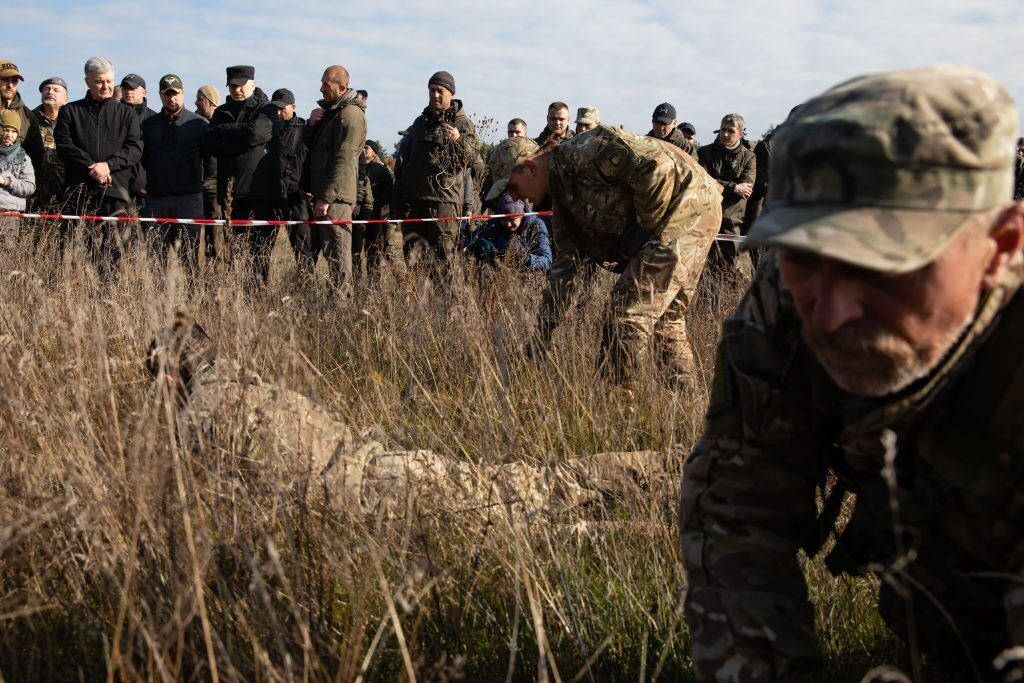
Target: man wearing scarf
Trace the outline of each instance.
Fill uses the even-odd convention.
[[[721,232],[741,235],[747,201],[751,195],[756,174],[756,161],[753,152],[748,148],[744,139],[745,131],[745,120],[740,114],[733,113],[723,116],[716,140],[698,149],[698,162],[722,187],[722,219]],[[738,252],[734,243],[715,242],[709,261],[712,269],[730,269],[742,265],[737,262]],[[745,256],[743,262],[750,263]]]

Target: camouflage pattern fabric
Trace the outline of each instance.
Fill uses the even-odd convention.
[[[1009,369],[995,344],[1020,345],[1024,325],[1007,325],[1009,310],[1024,324],[1024,303],[1018,272],[985,300],[961,342],[929,380],[911,393],[867,404],[838,390],[803,343],[792,299],[780,281],[775,254],[770,252],[736,313],[725,321],[705,432],[685,464],[680,513],[682,557],[687,576],[686,610],[698,680],[774,681],[805,668],[820,657],[797,551],[802,548],[813,556],[831,530],[818,517],[814,494],[829,470],[858,498],[855,512],[827,562],[834,573],[879,571],[904,587],[915,586],[920,642],[964,665],[964,641],[982,669],[1002,647],[1024,642],[1024,619],[1014,581],[977,578],[979,573],[1018,575],[1024,565],[1022,527],[1014,522],[1022,513],[1010,492],[1024,483],[1024,424],[1003,418],[1024,396],[1024,363],[1017,357]],[[900,448],[897,470],[902,472],[899,501],[915,561],[899,572],[888,489],[882,477],[885,451],[880,436],[885,428],[895,430]],[[882,614],[899,634],[904,611],[895,595],[882,596]],[[1007,468],[968,457],[982,451],[1005,454]],[[950,633],[943,611],[954,616],[961,638]],[[1017,385],[1001,378],[1016,372]],[[986,356],[996,359],[984,366],[978,360]],[[995,626],[1010,622],[1010,633]]]
[[[683,375],[692,371],[692,354],[686,334],[684,316],[721,220],[720,193],[715,183],[687,153],[667,143],[601,125],[562,144],[550,152],[551,176],[550,192],[554,207],[553,229],[556,255],[542,300],[538,333],[541,344],[547,344],[575,290],[577,277],[599,265],[622,274],[612,291],[603,334],[606,373],[615,381],[628,381],[655,339],[671,367]]]
[[[1016,254],[1002,283],[983,292],[971,324],[933,370],[904,390],[883,398],[855,397],[838,389],[804,341],[798,311],[778,272],[778,255],[771,249],[736,312],[724,322],[705,431],[685,465],[680,508],[682,557],[688,581],[684,615],[690,626],[698,681],[781,681],[812,670],[821,658],[797,551],[815,555],[835,530],[835,543],[825,562],[832,573],[877,574],[883,578],[878,610],[892,629],[905,639],[913,630],[927,663],[953,680],[997,680],[993,662],[1003,649],[1024,646],[1024,602],[1020,588],[1024,571],[1024,426],[1018,414],[1024,401],[1022,254]],[[935,67],[865,76],[842,84],[798,108],[775,135],[768,206],[752,229],[747,246],[785,246],[883,273],[907,273],[931,262],[971,216],[1009,202],[1018,113],[1003,88],[987,76],[963,67]],[[834,529],[844,492],[852,494],[856,505],[842,529]],[[819,509],[816,499],[828,482],[836,484]],[[893,476],[884,476],[888,454]]]
[[[225,359],[198,371],[181,415],[196,427],[200,440],[219,430],[238,430],[217,435],[222,440],[252,446],[248,456],[262,467],[276,468],[279,479],[285,482],[312,475],[321,476],[330,495],[340,496],[364,511],[396,518],[409,514],[509,515],[516,520],[537,514],[581,510],[602,501],[609,501],[656,481],[669,482],[664,455],[654,452],[603,453],[544,466],[517,462],[500,465],[476,464],[448,458],[426,450],[388,451],[382,443],[384,437],[371,429],[356,433],[316,403],[301,394],[267,382]]]
[[[855,78],[800,106],[773,135],[771,182],[762,215],[752,227],[745,247],[775,245],[811,251],[865,268],[897,274],[913,271],[932,261],[974,213],[999,206],[1013,197],[1017,110],[1008,92],[994,80],[967,67],[945,66],[884,73]]]

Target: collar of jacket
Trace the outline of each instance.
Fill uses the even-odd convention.
[[[137,112],[141,112],[148,109],[148,99],[144,98],[142,103],[134,104],[129,104],[130,107]]]
[[[350,103],[354,103],[357,98],[361,97],[358,92],[352,89],[347,89],[338,99],[332,102],[322,99],[318,101],[318,106],[328,112],[338,109]]]
[[[57,119],[56,118],[50,119],[46,114],[42,104],[41,104],[34,109],[33,108],[33,113],[37,116],[41,123],[44,123],[50,126],[54,125]],[[58,116],[59,114],[60,108],[58,108]]]
[[[18,111],[24,109],[24,104],[20,92],[16,92],[13,99],[11,100],[10,104],[4,104],[0,98],[0,109],[14,110]]]
[[[720,137],[716,136],[714,143],[718,147],[727,154],[734,155],[738,154],[744,147],[742,137],[739,143],[733,148],[726,147],[721,141]]]
[[[83,99],[91,106],[97,107],[108,106],[115,104],[119,105],[123,104],[112,97],[102,100],[98,100],[92,97],[91,93],[88,91]],[[129,104],[124,106],[130,106]]]
[[[457,99],[453,99],[449,108],[441,112],[437,112],[428,105],[423,111],[424,116],[428,122],[437,123],[447,120],[453,120],[461,114],[463,108],[463,104],[461,100]]]

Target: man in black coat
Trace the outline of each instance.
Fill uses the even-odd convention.
[[[145,216],[192,219],[202,218],[204,214],[202,193],[203,173],[201,147],[207,121],[184,107],[183,87],[180,77],[169,73],[160,80],[159,87],[163,108],[159,113],[146,119],[142,125],[144,148],[142,164],[146,171],[147,185],[147,200],[144,212]],[[191,224],[151,224],[148,230],[162,260],[166,261],[167,252],[173,245],[177,250],[193,283],[198,267],[199,226]]]
[[[93,57],[85,63],[85,79],[89,91],[83,99],[70,103],[64,107],[54,129],[54,137],[58,155],[65,165],[68,201],[78,206],[82,213],[96,212],[106,216],[125,216],[131,208],[131,184],[136,175],[142,153],[142,144],[138,118],[132,110],[113,99],[114,65],[104,57]],[[118,260],[121,247],[131,233],[127,223],[87,224],[86,242],[105,271]]]
[[[239,65],[226,68],[229,99],[215,111],[205,138],[204,151],[218,157],[218,193],[222,200],[231,202],[231,218],[235,220],[281,220],[284,198],[280,157],[277,111],[261,89],[256,86],[254,66]],[[266,285],[269,277],[270,258],[277,235],[277,226],[239,226],[233,231],[236,237],[244,236],[249,248],[255,274],[258,279],[252,283]]]
[[[290,90],[282,88],[273,93],[271,102],[277,109],[280,132],[280,153],[283,189],[285,196],[285,212],[288,220],[308,221],[311,215],[309,203],[304,192],[299,189],[307,151],[303,136],[307,122],[297,115],[294,95]],[[311,274],[322,246],[318,240],[317,226],[297,225],[288,227],[288,235],[298,267],[307,274]]]

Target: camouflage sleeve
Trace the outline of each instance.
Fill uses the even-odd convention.
[[[804,580],[797,558],[797,549],[815,533],[815,486],[820,472],[816,412],[808,405],[810,390],[789,377],[795,356],[779,318],[779,295],[774,266],[770,259],[757,276],[736,314],[725,322],[705,432],[685,464],[680,509],[682,558],[687,578],[685,617],[690,627],[697,680],[775,681],[815,667],[820,657]]]
[[[667,239],[691,238],[695,248],[702,248],[705,254],[721,223],[721,194],[714,180],[694,161],[682,152],[660,156],[630,176],[629,183],[633,196],[637,220],[642,228]]]

